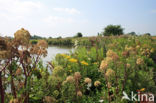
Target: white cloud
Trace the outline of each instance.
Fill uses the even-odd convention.
[[[79,12],[77,9],[73,8],[53,8],[54,11],[58,12],[62,12],[70,14],[80,14],[80,10]]]

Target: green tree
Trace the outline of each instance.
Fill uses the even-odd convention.
[[[78,32],[75,37],[83,37],[83,34],[80,32]]]
[[[103,35],[105,36],[118,35],[122,35],[123,34],[123,30],[125,30],[119,25],[109,25],[105,28],[104,29]]]

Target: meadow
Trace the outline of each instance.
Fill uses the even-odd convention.
[[[1,65],[0,70],[0,97],[1,103],[136,103],[137,101],[141,103],[154,103],[154,99],[156,95],[156,41],[155,37],[145,35],[143,36],[132,36],[128,35],[114,36],[104,36],[76,38],[61,38],[38,40],[30,40],[30,34],[27,30],[23,29],[17,31],[12,39],[4,37],[0,37],[0,61]],[[67,54],[57,54],[54,60],[49,60],[48,65],[44,67],[41,57],[45,57],[47,54],[48,43],[50,45],[69,45],[75,48],[74,52]],[[133,101],[130,97],[130,100],[122,99],[123,95],[123,92],[130,96],[132,91],[136,94],[141,98]],[[146,98],[141,96],[143,94],[147,94],[150,95]],[[10,91],[7,91],[9,87]]]

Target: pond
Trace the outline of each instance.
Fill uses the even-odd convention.
[[[74,48],[70,47],[65,46],[67,47],[63,46],[49,46],[47,50],[47,52],[48,52],[46,57],[44,58],[42,58],[44,64],[47,64],[48,61],[50,61],[55,58],[55,56],[59,53],[69,53],[74,51]]]

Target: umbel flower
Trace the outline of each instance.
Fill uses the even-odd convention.
[[[66,81],[70,83],[74,82],[74,77],[72,76],[68,76],[66,79]]]
[[[108,78],[114,75],[115,74],[114,70],[110,69],[108,69],[105,74],[107,78],[108,76]]]
[[[89,84],[93,81],[89,78],[85,78],[84,82],[87,84]]]
[[[77,79],[81,79],[81,75],[80,72],[75,72],[74,74],[74,78]]]
[[[44,101],[47,103],[55,103],[56,101],[57,100],[53,97],[49,96],[45,96]]]
[[[16,41],[20,44],[18,45],[25,45],[29,44],[29,40],[31,36],[30,35],[29,31],[28,31],[23,28],[19,29],[21,30],[16,31],[16,33],[14,33],[15,41]]]
[[[9,103],[20,103],[18,99],[11,99]]]
[[[137,65],[140,65],[144,63],[144,60],[142,58],[138,58],[136,62]]]
[[[106,54],[107,57],[110,57],[115,61],[119,59],[119,57],[116,53],[111,50],[108,50]]]
[[[0,59],[6,59],[10,57],[11,56],[10,53],[11,55],[7,41],[5,41],[5,38],[0,37]]]
[[[82,92],[80,91],[81,90],[77,91],[77,96],[81,97],[82,96]]]
[[[100,81],[95,81],[94,84],[95,87],[97,87],[102,84],[101,83]]]
[[[101,62],[100,69],[101,71],[105,71],[107,69],[108,65],[112,60],[112,58],[111,57],[107,57]]]

